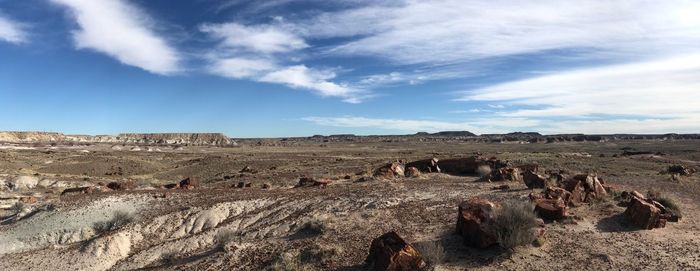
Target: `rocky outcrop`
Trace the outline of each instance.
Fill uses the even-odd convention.
[[[405,168],[404,164],[399,161],[396,161],[381,167],[375,170],[375,171],[372,176],[388,179],[392,179],[396,177],[404,177],[405,175]]]
[[[546,177],[543,176],[538,174],[531,170],[526,170],[523,174],[523,180],[526,186],[531,189],[538,188],[544,188],[546,185],[547,181]]]
[[[184,179],[179,182],[179,188],[182,189],[194,189],[200,186],[200,180],[194,177],[189,177],[185,179]]]
[[[137,134],[123,133],[116,137],[119,142],[131,144],[152,144],[175,145],[215,145],[219,146],[224,145],[233,145],[236,143],[221,133],[159,133]]]
[[[680,217],[665,206],[659,202],[644,196],[641,193],[634,191],[629,193],[631,198],[626,210],[625,210],[624,215],[628,222],[637,227],[644,229],[648,229],[661,228],[665,227],[667,222],[675,222],[679,221]]]
[[[224,146],[237,145],[236,142],[220,133],[148,133],[144,134],[128,133],[119,134],[118,136],[104,135],[66,135],[62,133],[52,132],[0,132],[0,142],[17,143],[107,143],[130,144],[159,145],[201,145]]]
[[[299,179],[298,184],[294,187],[312,187],[316,186],[320,187],[324,187],[331,183],[332,181],[328,179],[321,179],[317,180],[313,178],[307,177],[303,177]]]
[[[426,265],[421,254],[411,245],[406,242],[396,233],[392,231],[379,236],[372,241],[368,255],[365,261],[371,266],[369,270],[378,271],[397,271],[422,270]]]

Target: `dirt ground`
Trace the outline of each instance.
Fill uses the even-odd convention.
[[[7,204],[0,214],[0,270],[259,270],[272,269],[282,255],[291,255],[312,270],[365,270],[364,261],[373,238],[392,230],[418,247],[430,243],[442,246],[445,256],[435,270],[700,270],[700,173],[690,176],[672,176],[663,172],[671,164],[700,169],[700,142],[693,140],[664,141],[656,140],[519,144],[448,142],[433,143],[421,142],[297,142],[270,146],[240,139],[238,147],[146,147],[101,145],[79,146],[7,146],[0,149],[0,196]],[[478,176],[427,173],[415,178],[359,181],[378,167],[395,160],[412,161],[435,157],[443,159],[471,156],[477,154],[509,161],[514,165],[537,164],[544,169],[596,174],[622,191],[657,191],[676,200],[683,213],[681,221],[654,230],[638,230],[627,223],[621,214],[624,210],[613,198],[570,209],[578,219],[547,223],[545,241],[540,247],[526,246],[509,253],[498,248],[480,249],[466,247],[455,231],[458,203],[476,196],[499,202],[511,199],[527,201],[531,191],[522,183],[510,182],[508,191],[494,190],[500,183],[477,182]],[[193,190],[166,190],[159,186],[180,181],[187,177],[197,177],[203,185]],[[94,224],[110,220],[117,213],[128,213],[131,219],[114,230],[100,231]],[[293,188],[302,176],[333,179],[327,187]],[[134,180],[138,188],[125,191],[112,191],[102,186],[110,182]],[[65,188],[95,186],[98,193],[60,195]],[[23,209],[12,203],[22,196],[35,196],[39,202],[24,204]],[[24,187],[10,189],[1,185],[22,176]],[[650,154],[622,155],[626,149]],[[240,182],[251,183],[251,188],[234,188]]]

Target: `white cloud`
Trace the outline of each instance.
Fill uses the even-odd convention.
[[[23,43],[27,41],[27,34],[24,29],[23,25],[7,18],[0,16],[0,41],[3,41],[7,42],[17,44]]]
[[[277,69],[277,65],[268,60],[264,59],[231,58],[223,58],[221,59],[212,59],[210,66],[210,72],[220,76],[239,79],[252,78],[257,77],[262,73],[271,71]]]
[[[335,77],[335,73],[327,71],[315,71],[310,69],[303,65],[296,65],[277,70],[269,73],[261,77],[259,80],[263,82],[279,83],[287,85],[294,88],[305,88],[315,90],[320,94],[324,96],[336,96],[343,97],[349,95],[352,90],[344,86],[327,81]]]
[[[73,32],[73,38],[78,49],[91,49],[105,54],[117,59],[124,64],[137,67],[158,74],[172,74],[179,70],[178,65],[180,57],[177,51],[153,31],[153,23],[147,15],[136,7],[123,0],[50,0],[53,2],[69,8],[80,29]]]
[[[308,47],[303,39],[285,30],[269,25],[261,25],[247,26],[236,23],[226,23],[222,24],[205,24],[200,27],[200,31],[207,33],[212,37],[221,40],[220,46],[232,49],[246,50],[265,53],[278,53],[294,51]]]
[[[310,68],[302,64],[285,64],[285,60],[293,58],[288,56],[308,47],[305,41],[288,31],[272,25],[258,25],[246,26],[236,23],[226,23],[224,24],[205,24],[200,26],[200,30],[218,42],[216,48],[207,54],[208,68],[210,73],[224,77],[238,79],[245,79],[268,83],[281,84],[292,88],[310,90],[322,96],[335,97],[341,97],[345,102],[356,103],[364,99],[362,91],[330,81],[336,77],[335,72],[325,69]]]
[[[301,22],[290,23],[288,27],[310,38],[347,37],[352,41],[330,48],[330,52],[347,55],[364,55],[385,57],[403,64],[456,62],[502,56],[534,53],[556,49],[588,49],[589,54],[621,54],[637,57],[641,55],[653,56],[695,49],[700,40],[700,3],[690,0],[668,1],[650,1],[642,0],[620,1],[593,0],[577,1],[575,5],[568,2],[556,1],[474,0],[412,1],[407,0],[399,4],[378,4],[352,9],[325,13]]]
[[[593,120],[560,120],[543,128],[552,131],[565,131],[628,132],[664,132],[670,132],[675,128],[684,131],[700,131],[700,108],[697,103],[700,99],[700,54],[693,54],[635,63],[604,66],[557,73],[518,81],[504,83],[464,92],[459,100],[497,102],[508,104],[520,109],[503,110],[499,114],[506,117],[535,118],[567,118],[598,117],[603,119]]]
[[[461,100],[496,101],[517,105],[536,106],[536,109],[522,109],[509,112],[508,115],[525,117],[542,116],[582,116],[594,114],[633,115],[652,116],[682,114],[693,112],[699,114],[700,88],[700,55],[687,55],[678,57],[646,62],[606,66],[558,73],[512,82],[505,83],[465,92]]]
[[[347,116],[345,117],[307,117],[302,119],[318,125],[326,126],[350,128],[371,128],[409,132],[434,132],[452,130],[464,130],[473,132],[478,134],[483,133],[504,133],[511,132],[515,129],[529,129],[541,124],[539,121],[520,118],[482,119],[472,121],[452,122],[444,121],[422,120],[398,119],[372,118],[362,117]]]

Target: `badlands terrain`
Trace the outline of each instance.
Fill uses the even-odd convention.
[[[381,264],[366,262],[374,239],[393,230],[414,249],[403,250],[422,255],[424,270],[700,270],[700,172],[700,143],[695,136],[597,136],[567,135],[550,137],[528,134],[477,136],[461,133],[386,137],[324,136],[284,139],[230,139],[218,134],[128,134],[96,137],[38,133],[0,133],[0,208],[0,270],[371,270]],[[535,242],[508,250],[496,244],[483,247],[465,244],[465,233],[457,234],[458,206],[464,201],[476,198],[498,204],[515,201],[537,203],[544,186],[526,187],[527,172],[543,178],[553,187],[582,173],[604,186],[606,191],[585,192],[595,198],[567,204],[564,217],[545,217]],[[677,222],[653,217],[655,223],[645,230],[626,213],[634,190],[650,198],[670,198],[683,215]],[[494,174],[500,168],[508,169],[505,180]],[[429,163],[435,157],[440,173]]]

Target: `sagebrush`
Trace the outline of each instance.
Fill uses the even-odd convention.
[[[535,230],[537,226],[536,220],[536,216],[533,210],[533,206],[528,202],[512,200],[503,203],[502,207],[496,211],[493,218],[488,223],[488,228],[492,231],[496,238],[499,245],[504,248],[509,249],[513,249],[519,246],[529,245],[536,239]]]

